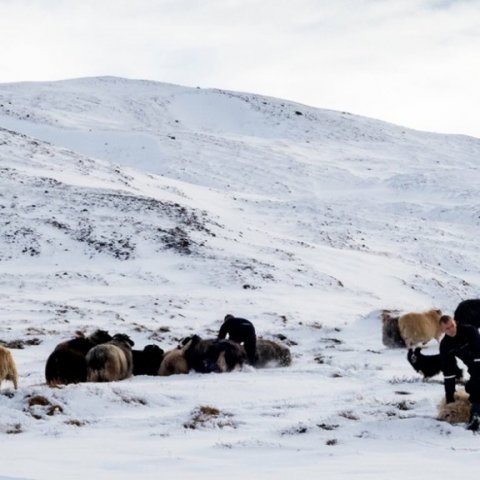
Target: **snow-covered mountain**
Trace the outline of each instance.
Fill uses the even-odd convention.
[[[387,350],[382,344],[379,310],[389,308],[412,312],[436,306],[450,313],[461,299],[479,296],[480,203],[478,199],[480,139],[420,132],[343,112],[328,111],[258,95],[105,77],[56,82],[0,84],[0,279],[1,285],[0,340],[11,345],[24,342],[25,349],[12,349],[20,372],[20,390],[0,396],[0,434],[5,435],[5,457],[0,474],[29,478],[49,478],[74,467],[73,478],[91,474],[98,478],[126,478],[141,472],[144,478],[157,478],[159,471],[187,478],[255,477],[270,478],[316,477],[325,471],[338,477],[403,478],[415,466],[426,466],[424,455],[442,456],[442,473],[470,456],[471,433],[435,421],[436,405],[443,393],[439,383],[423,383],[406,361],[404,350]],[[288,368],[155,378],[137,377],[115,384],[81,384],[53,390],[44,386],[43,365],[54,345],[81,329],[89,332],[98,327],[130,334],[139,347],[154,341],[167,350],[188,333],[214,336],[226,312],[252,319],[260,336],[275,338],[279,333],[290,346],[295,362]],[[200,405],[212,405],[222,413],[199,428],[184,428]],[[38,394],[59,407],[52,416],[29,401]],[[440,465],[431,460],[425,477],[434,476]]]

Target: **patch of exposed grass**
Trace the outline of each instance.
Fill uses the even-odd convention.
[[[236,428],[236,424],[232,419],[232,414],[220,411],[218,408],[210,406],[200,406],[193,411],[189,420],[184,424],[184,428],[188,429],[209,428],[222,428],[229,427]]]

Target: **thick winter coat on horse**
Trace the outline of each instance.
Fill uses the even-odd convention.
[[[268,366],[289,366],[292,361],[290,350],[285,346],[279,344],[271,340],[263,339],[258,338],[256,345],[256,353],[254,365],[256,368],[260,368]]]
[[[230,340],[220,339],[203,339],[196,334],[183,340],[182,344],[189,367],[200,373],[223,372],[230,371],[243,365],[247,359],[244,347],[236,342]]]
[[[442,314],[440,310],[433,309],[428,311],[420,313],[408,313],[400,316],[398,322],[400,334],[405,342],[407,348],[412,348],[420,344],[425,344],[434,338],[438,341],[440,341],[442,334],[439,323],[439,320]]]
[[[437,419],[443,421],[453,424],[462,423],[466,423],[470,420],[471,405],[468,394],[463,391],[455,392],[454,402],[446,403],[446,399],[443,398],[438,407],[438,412]]]
[[[391,348],[402,348],[406,347],[405,342],[400,333],[398,322],[399,320],[399,316],[398,312],[394,312],[389,310],[383,310],[381,314],[382,322],[382,341],[385,346]]]
[[[163,376],[167,376],[175,374],[187,374],[190,370],[182,348],[176,348],[169,351],[165,352],[158,371],[158,375]]]
[[[86,355],[90,349],[97,345],[110,341],[112,338],[107,331],[101,330],[97,330],[86,338],[81,332],[73,339],[58,344],[47,360],[45,368],[45,373],[46,381],[49,386],[74,383],[85,382],[87,378],[87,370]]]
[[[18,374],[16,366],[11,353],[6,347],[0,345],[0,388],[1,384],[4,380],[10,380],[13,384],[15,389],[19,388],[18,387]]]
[[[153,376],[158,375],[158,371],[164,355],[164,351],[156,345],[152,344],[144,347],[144,350],[132,350],[133,364],[133,375],[151,375]]]
[[[87,381],[92,382],[105,382],[122,380],[131,376],[133,369],[133,362],[131,348],[134,344],[128,335],[122,334],[116,334],[110,342],[96,346],[89,351],[86,357],[87,365]]]

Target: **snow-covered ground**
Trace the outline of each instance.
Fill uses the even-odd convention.
[[[440,376],[426,383],[407,363],[405,349],[387,349],[382,343],[380,310],[420,311],[435,306],[450,314],[461,299],[479,297],[480,139],[420,132],[374,120],[256,95],[105,77],[57,82],[0,85],[0,300],[0,342],[25,342],[24,348],[12,350],[20,375],[20,388],[16,392],[5,382],[0,397],[0,433],[2,440],[0,479],[103,478],[267,478],[429,478],[470,473],[480,450],[479,439],[463,428],[439,422],[434,418],[443,393]],[[276,339],[280,334],[294,355],[292,367],[256,370],[250,367],[227,374],[192,374],[167,377],[137,377],[109,384],[79,384],[51,390],[44,382],[44,364],[55,345],[81,329],[89,333],[97,327],[129,334],[139,348],[153,342],[168,350],[189,333],[214,336],[227,312],[251,319],[260,336]],[[424,350],[437,353],[435,340]],[[35,404],[40,396],[48,400],[46,405]]]

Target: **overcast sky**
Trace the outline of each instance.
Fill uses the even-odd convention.
[[[52,80],[87,76],[110,75],[156,80],[190,86],[212,87],[258,93],[284,98],[319,107],[352,112],[415,128],[440,132],[469,134],[480,138],[480,0],[70,0],[0,0],[0,83],[30,80]]]

